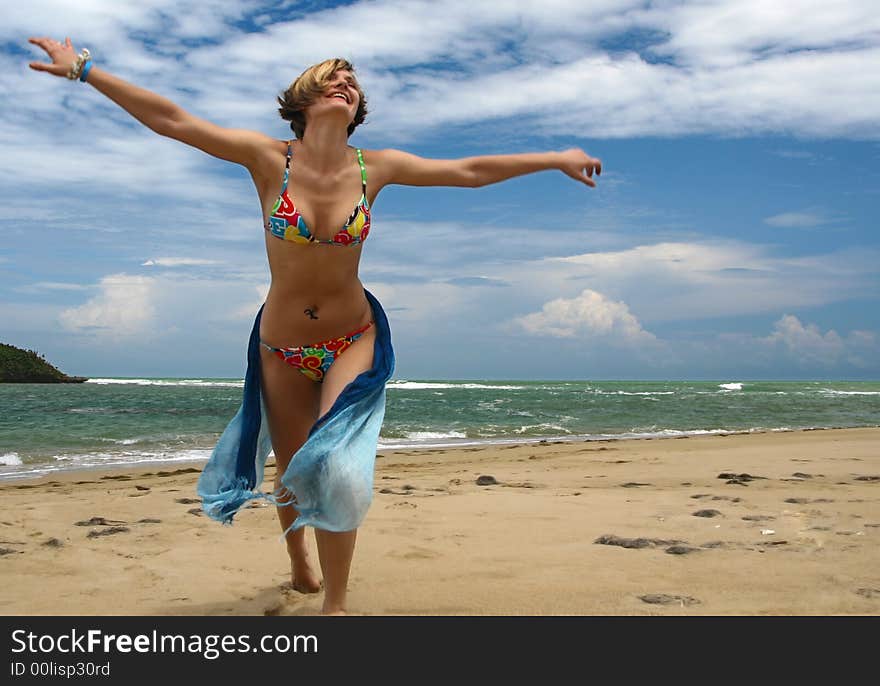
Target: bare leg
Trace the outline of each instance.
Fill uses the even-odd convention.
[[[327,615],[337,615],[346,614],[346,603],[347,585],[357,534],[357,530],[339,533],[315,529],[315,533],[321,567],[324,577],[326,586],[322,614]]]
[[[305,539],[305,526],[293,532],[289,532],[286,536],[286,544],[291,563],[291,585],[293,589],[303,593],[315,593],[321,590],[322,584],[311,566]],[[276,507],[282,531],[286,531],[294,522],[299,514],[293,505]],[[280,472],[275,481],[276,490],[280,488]],[[286,502],[290,500],[289,493],[287,498],[280,498],[281,502]]]
[[[316,418],[319,405],[319,389],[315,383],[262,348],[262,386],[268,421],[276,463],[275,489],[280,489],[280,481],[293,455],[303,445]],[[287,552],[290,558],[292,588],[302,592],[313,593],[322,589],[320,580],[310,565],[304,527],[286,535]],[[294,505],[276,507],[282,531],[288,530],[298,515]],[[288,499],[280,498],[281,502],[289,500],[290,494],[286,493]]]
[[[357,533],[356,529],[345,532],[332,532],[315,528],[315,533],[321,567],[325,582],[325,596],[322,614],[345,614],[347,586]],[[371,368],[373,361],[373,350],[375,342],[375,326],[371,327],[341,355],[336,358],[325,377],[321,391],[319,416],[323,416],[332,406],[344,387],[362,372]]]

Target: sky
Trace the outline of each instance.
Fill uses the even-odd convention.
[[[151,132],[90,86],[30,70],[27,63],[45,56],[27,37],[48,36],[89,49],[97,65],[222,126],[254,129],[283,140],[292,135],[274,100],[306,67],[332,56],[352,61],[371,112],[349,141],[362,149],[396,148],[431,159],[580,148],[604,163],[594,190],[553,169],[478,188],[386,186],[373,207],[372,230],[361,257],[360,281],[383,303],[391,324],[397,379],[880,379],[880,15],[873,0],[571,1],[362,0],[336,3],[241,0],[36,0],[5,7],[0,33],[0,341],[38,351],[67,374],[95,377],[242,377],[247,339],[270,282],[257,194],[246,170]]]

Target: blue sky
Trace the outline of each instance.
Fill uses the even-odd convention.
[[[581,148],[604,161],[597,189],[589,189],[555,170],[478,189],[385,187],[374,205],[372,237],[364,246],[360,279],[383,303],[391,321],[399,378],[574,379],[880,379],[880,239],[880,17],[872,1],[576,1],[474,3],[457,0],[376,0],[344,3],[168,0],[37,2],[4,10],[0,81],[5,106],[0,112],[0,341],[37,350],[67,373],[91,376],[242,376],[249,328],[269,286],[258,200],[247,171],[153,134],[89,86],[31,71],[26,63],[42,55],[26,38],[44,34],[89,48],[99,65],[224,126],[249,128],[287,139],[290,130],[277,114],[274,98],[308,65],[338,55],[352,60],[372,111],[350,142],[362,148],[397,148],[437,158]]]

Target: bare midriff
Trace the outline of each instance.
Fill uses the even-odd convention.
[[[267,251],[272,279],[261,320],[260,337],[267,344],[283,347],[304,345],[344,335],[370,321],[373,315],[357,273],[361,246],[348,246],[284,244],[266,232]]]

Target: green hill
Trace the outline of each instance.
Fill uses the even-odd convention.
[[[46,361],[44,357],[31,350],[26,350],[10,345],[0,343],[0,383],[80,383],[86,381],[86,377],[72,377],[68,376]]]

